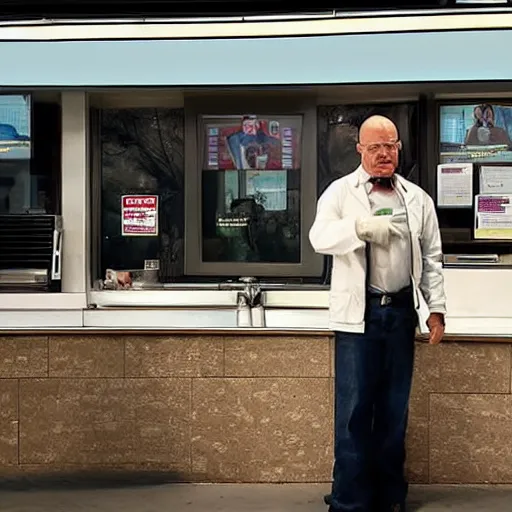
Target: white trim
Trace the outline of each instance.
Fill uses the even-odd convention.
[[[237,306],[237,291],[213,290],[170,290],[138,290],[116,291],[91,291],[89,295],[89,304],[99,307],[209,307],[216,307]],[[280,291],[264,291],[264,306],[271,308],[299,308],[320,309],[328,307],[328,290],[322,291],[278,290]]]
[[[506,322],[512,318],[512,271],[505,269],[445,269],[444,273],[447,302],[447,318],[460,319],[479,319],[478,322],[483,321],[488,323],[490,328],[494,328],[494,323],[499,319]]]
[[[512,318],[494,317],[477,318],[471,317],[450,317],[448,316],[446,320],[446,335],[491,336],[504,336],[511,337],[512,342]]]
[[[237,325],[237,309],[210,309],[196,310],[192,309],[180,310],[165,309],[155,310],[139,309],[128,310],[91,309],[84,312],[84,326],[88,328],[149,329],[244,329]],[[327,322],[328,310],[298,310],[265,310],[266,324],[263,329],[296,330],[324,330],[329,333]]]
[[[235,309],[217,309],[199,310],[189,309],[185,310],[169,309],[116,309],[112,310],[104,309],[92,309],[84,311],[84,327],[132,329],[137,328],[156,329],[195,328],[199,329],[218,328],[237,328],[237,313]]]
[[[407,17],[394,14],[380,15],[373,13],[342,14],[324,19],[245,21],[243,17],[206,23],[195,20],[188,22],[181,20],[158,22],[142,22],[138,20],[110,20],[101,22],[93,21],[79,23],[66,21],[62,23],[45,21],[38,24],[14,25],[0,25],[0,40],[7,41],[25,40],[40,41],[70,40],[153,39],[178,39],[293,36],[400,32],[489,29],[509,29],[512,25],[512,12],[506,9],[492,12],[474,11],[470,13],[451,13],[428,15],[416,12]]]
[[[55,311],[64,310],[80,310],[87,307],[87,297],[85,293],[0,293],[0,310],[51,310]]]
[[[88,164],[88,109],[86,92],[62,92],[62,95],[62,212],[63,226],[62,271],[62,293],[85,293],[87,289],[89,261],[88,226],[89,169]]]
[[[84,309],[85,294],[0,294],[0,329],[12,330],[56,328],[149,330],[164,329],[238,329],[236,303],[237,290],[193,290],[143,291],[111,291],[91,292],[90,301],[104,306],[97,309]],[[512,272],[501,269],[446,269],[444,273],[448,300],[447,334],[465,336],[510,336],[512,341],[512,315],[509,308],[512,303]],[[265,329],[302,330],[328,330],[328,291],[311,290],[299,291],[266,291]]]
[[[328,308],[329,304],[329,294],[328,290],[290,291],[280,290],[278,291],[270,291],[264,292],[264,306],[270,308],[300,308],[311,309],[311,310]]]
[[[146,308],[153,307],[223,307],[236,306],[238,291],[214,290],[181,290],[169,289],[167,290],[134,290],[112,291],[91,291],[89,295],[89,304],[99,307],[142,307]],[[319,309],[328,308],[328,290],[289,290],[273,290],[264,292],[264,304],[266,308],[294,308]]]
[[[22,310],[4,310],[0,311],[0,330],[9,329],[35,329],[68,328],[75,328],[83,326],[83,311],[78,309],[76,310],[33,310],[29,312]]]
[[[235,309],[216,309],[202,310],[192,309],[180,310],[135,308],[119,310],[115,309],[63,310],[32,310],[29,314],[22,310],[0,310],[0,330],[7,331],[62,329],[71,329],[78,332],[85,332],[92,329],[146,331],[166,329],[177,329],[232,330],[249,334],[254,331],[277,330],[289,331],[294,330],[309,330],[330,332],[328,325],[328,311],[324,309],[266,309],[265,314],[266,324],[264,328],[241,328],[237,326]],[[474,337],[503,336],[512,338],[512,318],[492,317],[479,318],[467,317],[447,317],[446,335],[469,336]]]
[[[142,307],[146,308],[157,307],[205,307],[220,308],[228,306],[234,307],[237,303],[237,291],[203,290],[138,290],[116,291],[91,291],[89,295],[89,304],[99,307]]]
[[[265,327],[273,329],[280,328],[301,329],[328,330],[329,313],[327,309],[267,309],[265,312]]]

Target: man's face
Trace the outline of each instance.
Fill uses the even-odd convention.
[[[486,125],[491,127],[494,126],[494,116],[493,111],[489,108],[488,108],[484,110],[483,115],[484,120]]]
[[[389,177],[393,175],[398,165],[399,152],[401,146],[396,129],[385,126],[379,126],[366,129],[360,136],[360,141],[357,145],[357,149],[361,156],[361,162],[366,172],[375,177]]]

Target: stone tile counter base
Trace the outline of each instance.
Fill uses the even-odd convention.
[[[265,334],[186,334],[148,335],[135,333],[94,335],[0,336],[0,472],[2,477],[77,475],[152,475],[167,481],[196,482],[330,482],[332,461],[333,375],[333,342],[330,336],[305,334],[289,335]],[[508,343],[448,342],[435,347],[418,342],[408,438],[408,472],[411,483],[512,483],[512,440],[511,347]]]

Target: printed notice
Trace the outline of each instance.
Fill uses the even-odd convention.
[[[153,236],[158,235],[158,196],[154,195],[126,195],[122,197],[122,236]]]
[[[475,222],[475,238],[482,239],[512,239],[512,194],[506,194],[500,195],[496,194],[488,195],[476,195]]]
[[[473,164],[468,163],[462,164],[442,164],[438,165],[437,182],[437,203],[439,207],[471,207],[473,203]]]
[[[480,170],[480,194],[512,194],[512,166],[482,166]]]

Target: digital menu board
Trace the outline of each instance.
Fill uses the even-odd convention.
[[[300,168],[302,116],[246,116],[229,116],[209,117],[203,118],[204,134],[204,170],[292,170]]]

